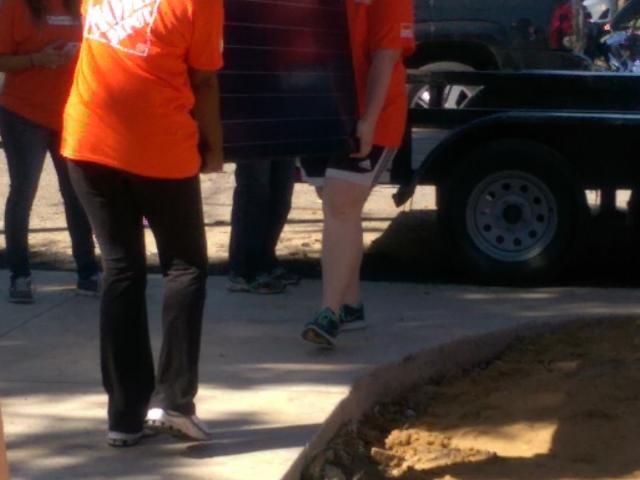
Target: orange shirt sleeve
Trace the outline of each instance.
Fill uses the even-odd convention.
[[[402,50],[404,56],[410,55],[415,49],[414,22],[413,2],[410,0],[373,0],[369,12],[369,39],[370,51],[373,52],[384,49],[397,49]]]
[[[0,54],[3,55],[14,54],[16,46],[15,31],[15,2],[8,0],[0,0]]]
[[[198,70],[219,70],[223,65],[223,29],[224,19],[223,0],[195,0],[193,6],[193,26],[191,42],[188,50],[187,59],[189,66]]]

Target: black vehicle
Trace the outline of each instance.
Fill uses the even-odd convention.
[[[415,108],[410,112],[413,127],[434,128],[446,133],[443,140],[427,154],[408,185],[400,188],[395,198],[399,205],[408,200],[419,183],[437,186],[438,219],[444,232],[448,233],[456,255],[483,280],[519,281],[546,278],[565,264],[584,232],[583,228],[590,213],[584,192],[591,189],[613,192],[617,189],[634,190],[640,179],[640,164],[630,152],[635,152],[640,125],[640,77],[633,74],[584,72],[531,71],[527,72],[454,72],[423,75],[412,81],[430,86],[431,100],[430,109]],[[473,85],[479,91],[461,109],[444,109],[443,92],[452,85]],[[522,96],[523,91],[536,93]]]
[[[583,54],[587,44],[586,9],[575,2],[568,2],[561,0],[415,0],[417,51],[408,61],[408,66],[421,73],[439,71],[506,70],[588,70],[592,66],[589,58]],[[447,107],[457,107],[473,93],[473,89],[460,89],[449,93]],[[565,20],[572,32],[553,32],[552,21],[558,10],[566,7]],[[425,107],[428,102],[428,96],[422,96],[427,91],[421,86],[414,86],[411,97],[413,105]],[[558,34],[565,38],[554,41]]]

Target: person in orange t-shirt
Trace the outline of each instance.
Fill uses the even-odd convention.
[[[402,59],[412,53],[415,47],[413,5],[412,0],[346,0],[359,117],[356,134],[359,144],[358,151],[349,157],[331,158],[324,166],[315,160],[305,161],[303,167],[307,180],[318,187],[323,203],[324,216],[322,257],[323,291],[321,310],[311,322],[307,323],[302,333],[303,340],[319,345],[333,347],[340,331],[366,328],[363,305],[361,301],[359,273],[363,252],[362,211],[373,186],[392,161],[401,145],[406,126],[408,104],[406,86],[406,72]]]
[[[10,275],[9,301],[16,303],[32,303],[33,297],[28,250],[28,236],[30,212],[37,190],[47,151],[51,154],[64,203],[67,223],[72,242],[72,249],[78,270],[78,293],[96,294],[98,289],[98,267],[90,224],[70,182],[66,163],[59,152],[63,108],[70,89],[77,50],[81,36],[79,0],[1,0],[0,5],[0,72],[6,72],[5,84],[0,88],[0,127],[10,178],[10,187],[5,210],[5,230],[7,259]]]
[[[199,174],[222,169],[222,144],[216,71],[222,66],[223,0],[84,0],[82,7],[84,19],[84,36],[71,92],[65,109],[62,150],[69,162],[72,181],[96,231],[103,258],[103,292],[101,306],[101,354],[103,382],[109,398],[107,444],[117,447],[134,445],[141,440],[145,422],[149,428],[178,433],[193,440],[210,440],[210,432],[196,415],[195,398],[208,265]],[[147,322],[145,294],[146,275],[143,221],[145,217],[155,237],[165,284],[163,304],[163,341],[155,376]]]

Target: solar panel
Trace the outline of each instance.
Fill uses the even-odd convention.
[[[229,159],[268,158],[317,155],[349,151],[349,139],[354,127],[355,98],[344,0],[225,0],[225,69],[220,73],[221,107],[224,131],[225,156]]]

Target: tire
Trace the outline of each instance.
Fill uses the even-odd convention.
[[[509,140],[496,142],[482,146],[470,154],[461,162],[441,188],[438,218],[440,226],[449,237],[465,268],[483,283],[529,283],[549,278],[562,269],[569,257],[588,210],[585,195],[573,177],[568,163],[554,151],[540,144],[525,140]]]
[[[459,108],[480,89],[479,87],[467,86],[449,86],[445,94],[444,108]],[[475,71],[473,67],[462,63],[450,61],[443,61],[428,64],[418,69],[419,73],[450,71],[456,72]],[[424,85],[411,85],[409,91],[410,107],[415,108],[423,107],[428,109],[428,86]]]

